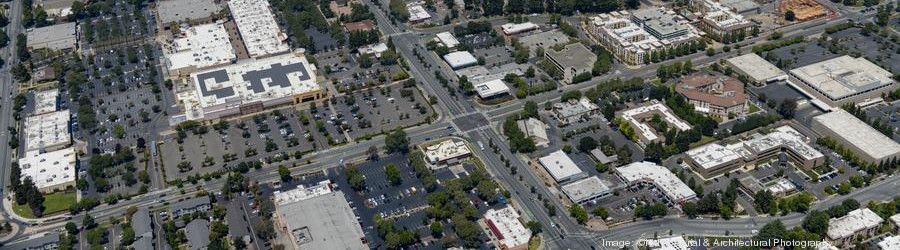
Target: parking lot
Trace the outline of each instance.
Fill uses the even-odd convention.
[[[352,94],[333,99],[333,104],[336,114],[329,120],[329,124],[338,125],[343,130],[347,131],[353,139],[373,136],[399,128],[409,127],[428,122],[434,114],[433,110],[416,87],[406,87],[396,84],[380,88],[357,91]]]
[[[892,138],[896,141],[900,141],[900,137],[898,137],[896,133],[900,130],[900,113],[897,112],[900,111],[900,102],[892,102],[894,103],[880,104],[865,109],[868,119],[875,119],[879,120],[882,124],[887,124],[893,128],[894,134]]]

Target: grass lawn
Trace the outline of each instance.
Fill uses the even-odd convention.
[[[693,148],[704,145],[708,143],[712,142],[716,140],[714,137],[704,135],[700,138],[702,139],[698,141],[690,144],[689,147],[689,148]]]
[[[45,216],[65,211],[73,204],[76,203],[76,192],[57,192],[50,194],[45,194],[44,196],[45,200],[43,204],[45,208],[44,211]],[[27,204],[21,205],[14,204],[13,207],[14,212],[20,216],[27,218],[36,218]]]
[[[749,110],[748,114],[752,114],[757,112],[760,111],[760,108],[756,106],[756,105],[751,102],[749,102]]]
[[[541,242],[541,238],[540,235],[535,235],[529,239],[528,250],[537,250],[540,246]]]

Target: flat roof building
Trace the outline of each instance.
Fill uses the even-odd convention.
[[[570,84],[574,83],[575,77],[582,74],[591,74],[591,71],[596,60],[596,55],[589,49],[580,43],[573,43],[565,46],[562,50],[558,51],[551,49],[545,51],[545,56],[556,68],[563,76],[563,82]]]
[[[522,23],[507,23],[500,26],[504,34],[509,35],[513,35],[518,34],[529,31],[535,30],[539,28],[539,26],[531,22],[526,22]]]
[[[552,30],[550,31],[542,32],[521,37],[518,40],[522,45],[529,48],[529,51],[536,52],[538,48],[543,48],[546,52],[546,50],[550,50],[552,46],[560,44],[564,44],[569,43],[570,39],[567,35],[558,30]]]
[[[170,207],[174,219],[179,217],[197,212],[203,212],[207,211],[211,209],[211,205],[210,201],[209,196],[200,196],[191,198],[172,204]]]
[[[569,100],[565,102],[555,103],[553,105],[554,114],[561,125],[564,125],[582,120],[586,116],[596,115],[599,111],[599,107],[588,99],[584,97],[577,100]]]
[[[788,76],[785,72],[753,52],[739,56],[730,58],[725,61],[727,65],[740,74],[745,75],[753,82],[759,84],[765,84],[770,82],[787,80]]]
[[[675,236],[671,237],[662,238],[654,239],[649,239],[643,240],[643,244],[650,250],[687,250],[691,249],[688,244],[686,240],[681,236]]]
[[[858,239],[862,239],[878,233],[879,226],[884,221],[879,215],[867,208],[863,208],[851,211],[843,217],[830,219],[827,234],[827,238],[829,242],[836,246],[848,246]]]
[[[561,150],[558,150],[538,159],[541,164],[554,179],[558,183],[564,183],[583,178],[588,175],[580,169],[569,157],[566,153]]]
[[[533,140],[536,146],[541,147],[546,147],[549,143],[549,138],[547,132],[548,126],[540,120],[532,117],[517,121],[517,127],[527,136]]]
[[[726,35],[737,35],[740,33],[749,36],[755,24],[746,19],[741,15],[724,6],[721,3],[714,0],[704,0],[702,1],[694,1],[699,5],[702,13],[702,17],[699,23],[700,29],[705,31],[707,34],[716,36],[719,39]]]
[[[415,2],[407,4],[407,8],[409,15],[409,23],[414,24],[422,23],[430,21],[432,17],[419,2]]]
[[[664,131],[657,131],[646,122],[657,116],[670,127],[674,128],[680,131],[686,131],[691,129],[691,125],[677,117],[668,107],[656,100],[652,100],[641,104],[637,107],[617,112],[616,116],[629,125],[633,130],[635,135],[642,146],[646,146],[646,144],[657,142],[662,142],[665,138],[661,136]]]
[[[71,7],[75,0],[38,0],[34,1],[34,5],[42,7],[49,17],[66,17],[72,13]]]
[[[591,176],[562,186],[562,190],[574,203],[581,203],[604,197],[612,193],[612,189],[607,185],[597,176]]]
[[[752,0],[721,0],[720,3],[735,12],[742,14],[748,13],[754,11],[759,11],[761,6]]]
[[[900,236],[890,236],[886,237],[879,242],[877,244],[880,249],[885,250],[891,250],[900,249]]]
[[[898,89],[890,72],[861,57],[855,58],[845,55],[831,59],[794,69],[790,71],[791,75],[799,79],[802,84],[799,85],[832,106],[840,106],[847,103],[856,103],[878,98],[883,94]]]
[[[618,160],[618,156],[616,155],[608,156],[603,152],[601,148],[597,148],[593,149],[590,151],[590,155],[597,161],[600,163],[608,165],[611,164],[616,164]]]
[[[66,23],[36,28],[27,31],[26,45],[29,50],[45,49],[54,50],[68,50],[77,48],[78,37],[77,32],[77,26],[75,22]]]
[[[504,83],[502,79],[497,79],[479,83],[474,85],[474,88],[479,97],[483,99],[486,99],[505,94],[509,93],[510,90],[508,86]]]
[[[673,49],[684,44],[696,44],[701,35],[700,31],[690,26],[688,22],[670,10],[662,8],[636,10],[633,14],[626,11],[618,11],[600,14],[590,19],[588,31],[596,40],[622,61],[630,65],[638,65],[649,63],[651,52],[657,52],[667,49]]]
[[[448,48],[454,48],[458,45],[460,44],[460,43],[451,32],[446,32],[436,33],[436,38],[438,42],[439,42],[443,45]]]
[[[206,249],[210,242],[210,222],[205,219],[194,219],[186,225],[184,229],[187,240],[188,249],[193,250],[199,250]]]
[[[156,4],[159,24],[164,27],[173,22],[178,23],[184,22],[193,23],[200,23],[210,21],[212,15],[219,11],[221,7],[215,4],[214,0],[165,0],[161,1],[157,1]]]
[[[702,74],[694,74],[694,75],[683,77],[680,82],[676,84],[675,91],[682,95],[694,106],[694,110],[703,113],[724,118],[729,118],[744,115],[749,111],[743,83],[734,78],[726,76],[718,76]]]
[[[617,173],[622,180],[629,185],[645,184],[651,184],[658,188],[667,198],[672,204],[679,204],[692,199],[696,199],[696,193],[669,170],[652,162],[635,162],[625,166],[616,168]]]
[[[709,144],[695,148],[685,152],[686,162],[691,166],[702,176],[707,179],[739,168],[745,165],[745,158],[732,149],[721,145],[717,143],[711,143]]]
[[[365,242],[365,236],[359,223],[342,191],[334,191],[299,200],[293,200],[282,202],[276,202],[276,225],[289,233],[293,249],[368,249]]]
[[[269,7],[269,2],[265,0],[229,0],[228,5],[233,18],[249,56],[254,58],[268,55],[284,53],[290,50],[290,47],[286,41],[288,37],[285,33],[281,31]]]
[[[889,219],[894,227],[896,229],[900,230],[900,214],[896,214],[890,217],[889,218]]]
[[[34,100],[35,106],[32,115],[39,115],[54,112],[57,110],[58,99],[59,95],[59,89],[53,89],[49,90],[41,91],[34,93]]]
[[[44,151],[52,151],[68,147],[72,142],[72,140],[69,128],[70,114],[70,110],[63,110],[27,117],[25,121],[25,151],[33,151],[37,150]]]
[[[450,160],[469,156],[471,152],[465,141],[458,141],[454,139],[448,139],[425,148],[425,158],[432,164],[437,164],[446,162]]]
[[[375,44],[372,44],[364,46],[361,47],[357,49],[359,54],[363,55],[367,54],[375,56],[376,58],[380,58],[383,52],[387,51],[388,49],[387,45],[384,43],[379,43]]]
[[[75,186],[76,178],[76,154],[74,148],[69,147],[64,149],[43,153],[36,151],[26,151],[25,156],[17,160],[21,170],[21,179],[31,178],[35,185],[41,192],[48,193],[64,190]]]
[[[811,169],[824,163],[825,156],[820,152],[808,144],[805,136],[789,126],[782,126],[767,134],[763,135],[758,134],[747,140],[723,146],[717,143],[711,143],[685,152],[685,162],[705,179],[710,179],[722,174],[757,162],[761,160],[777,157],[784,153],[797,164],[807,169]]]
[[[445,55],[443,57],[450,67],[455,70],[478,64],[478,60],[470,53],[467,51],[455,51],[457,52],[452,52]]]
[[[457,70],[454,71],[458,77],[466,76],[470,82],[477,83],[500,79],[504,79],[506,75],[511,74],[522,76],[527,70],[529,66],[528,64],[507,63],[502,65],[488,68],[482,65],[478,65]]]
[[[863,121],[842,109],[836,109],[834,111],[814,117],[812,123],[811,128],[815,131],[823,135],[831,138],[842,144],[845,148],[849,149],[862,160],[874,164],[879,164],[897,157],[900,153],[900,144],[876,130]]]
[[[174,39],[170,48],[164,49],[167,65],[171,75],[185,75],[195,71],[221,65],[230,64],[237,60],[237,56],[231,43],[227,32],[224,25],[219,23],[210,23],[181,29],[180,37]]]
[[[333,192],[332,186],[329,180],[324,180],[319,182],[315,185],[307,187],[303,185],[299,185],[295,188],[290,190],[284,191],[273,191],[274,201],[277,204],[284,204],[302,201],[319,196]]]
[[[302,53],[297,52],[258,59],[247,59],[231,65],[209,70],[191,73],[190,78],[193,88],[177,93],[177,97],[181,100],[184,105],[186,120],[211,120],[235,115],[256,113],[275,106],[289,104],[297,104],[316,100],[325,96],[323,89],[318,83],[314,65],[310,64]]]
[[[490,209],[485,212],[483,220],[480,221],[489,237],[499,249],[526,249],[531,236],[531,231],[527,228],[523,224],[518,213],[511,205],[500,209]]]

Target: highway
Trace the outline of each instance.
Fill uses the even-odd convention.
[[[464,136],[474,145],[480,142],[487,146],[489,140],[499,147],[498,153],[488,150],[476,150],[475,154],[484,162],[490,172],[513,196],[512,200],[529,219],[541,222],[545,232],[545,246],[549,249],[586,249],[590,246],[597,246],[600,239],[635,239],[642,235],[650,235],[659,230],[672,229],[675,234],[721,234],[726,230],[738,235],[746,235],[774,218],[770,217],[740,218],[727,221],[700,220],[672,217],[626,224],[604,232],[589,232],[567,216],[568,212],[554,197],[530,168],[523,156],[510,153],[504,137],[497,131],[496,123],[484,124],[472,130],[461,131],[454,118],[479,113],[484,114],[492,121],[502,121],[504,116],[521,110],[525,101],[530,100],[540,103],[557,99],[560,92],[550,92],[480,110],[471,100],[450,95],[438,82],[433,73],[425,69],[422,63],[417,63],[413,50],[418,49],[428,64],[438,66],[441,62],[428,55],[420,40],[444,29],[438,28],[429,29],[424,32],[407,30],[403,25],[393,25],[383,11],[369,1],[364,1],[375,15],[379,27],[385,35],[391,38],[401,54],[409,61],[410,73],[426,92],[439,98],[435,109],[441,116],[437,122],[406,129],[412,145],[448,135]],[[89,213],[100,221],[124,214],[126,208],[133,206],[142,207],[158,207],[194,195],[198,187],[208,190],[219,190],[226,179],[222,178],[187,186],[181,189],[170,187],[134,197],[112,205],[101,205]],[[318,171],[365,158],[368,147],[384,145],[384,136],[378,136],[368,140],[355,142],[335,148],[319,151],[306,156],[298,161],[305,163],[291,169],[293,175]],[[847,197],[854,197],[862,202],[890,198],[896,193],[898,183],[897,176],[856,191],[849,196],[837,197],[814,204],[814,208],[826,208],[841,201]],[[600,81],[615,77],[628,78],[633,77],[652,78],[659,63],[635,69],[619,67],[616,72],[581,83],[562,87],[563,91],[591,88]],[[820,20],[787,27],[782,30],[786,36],[807,36],[821,32],[825,24],[866,17],[851,13],[835,20]],[[719,53],[710,58],[701,52],[676,60],[693,60],[695,65],[702,65],[735,55],[738,49],[728,53]],[[265,171],[252,171],[244,175],[249,179],[263,183],[278,180],[278,173],[267,168]],[[10,20],[11,38],[10,44],[14,44],[14,34],[18,33],[20,14],[18,1],[13,3]],[[537,187],[537,192],[550,200],[557,211],[557,216],[550,216],[531,192],[530,187]],[[39,219],[24,222],[38,224],[30,229],[29,233],[51,230],[60,227],[65,222],[43,223]],[[8,65],[0,77],[4,83],[0,90],[4,95],[15,90],[15,84],[8,72]],[[802,219],[803,214],[791,214],[780,218],[789,226],[798,225]],[[11,118],[10,98],[3,98],[1,115]],[[1,52],[7,56],[9,65],[14,65],[14,46],[9,46]],[[501,160],[500,156],[510,160],[510,164],[518,168],[517,176],[512,175]],[[2,161],[0,184],[5,183],[9,161]],[[764,41],[764,35],[744,42],[750,44]],[[4,146],[0,153],[11,159],[9,149]],[[81,223],[83,213],[72,217],[71,221]],[[10,119],[1,119],[0,126],[10,126]],[[8,140],[8,135],[5,131],[0,136],[0,140]]]

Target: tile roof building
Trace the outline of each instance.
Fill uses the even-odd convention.
[[[726,76],[718,76],[699,74],[683,77],[680,82],[676,84],[675,91],[684,96],[694,106],[694,110],[703,113],[724,118],[739,116],[746,114],[749,110],[746,96],[744,92],[744,85],[736,79]]]

